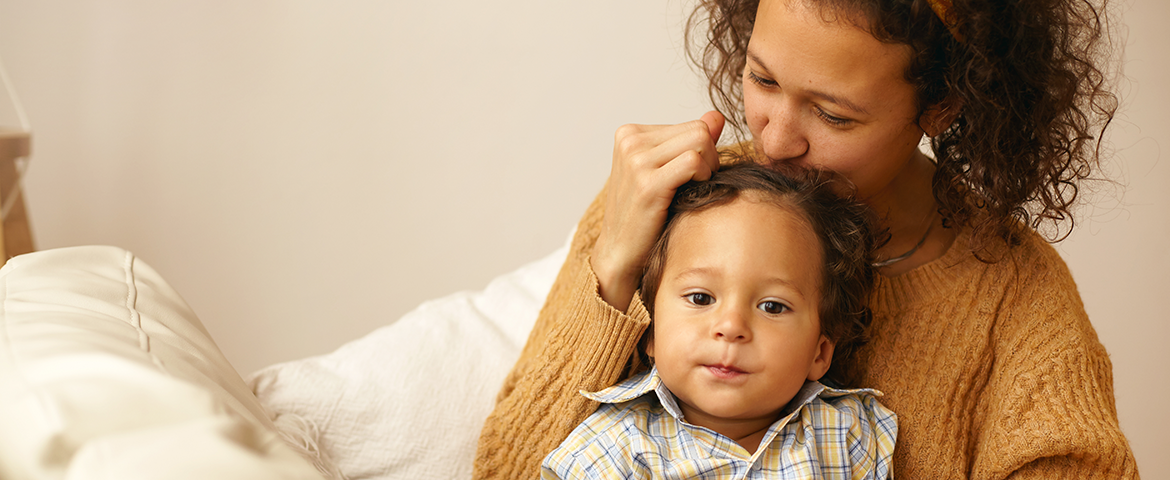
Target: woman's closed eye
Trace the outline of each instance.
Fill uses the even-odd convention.
[[[815,115],[827,124],[834,127],[846,127],[853,123],[852,119],[837,116],[829,113],[819,106],[814,104],[811,107]],[[767,88],[773,88],[779,86],[776,81],[759,76],[754,72],[749,70],[747,74],[749,80],[760,87]]]
[[[849,125],[852,121],[852,120],[831,115],[817,105],[813,107],[816,115],[831,126],[842,127]]]
[[[764,78],[749,70],[748,74],[749,80],[758,85],[762,87],[773,87],[778,84],[773,80],[768,79]]]

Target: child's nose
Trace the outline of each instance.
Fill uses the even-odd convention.
[[[751,340],[751,332],[749,322],[749,317],[750,313],[746,313],[738,309],[733,308],[721,313],[712,330],[713,335],[715,339],[719,340],[735,342],[746,342]]]

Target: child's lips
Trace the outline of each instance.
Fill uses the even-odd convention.
[[[732,365],[727,365],[716,364],[712,365],[704,365],[704,367],[716,377],[723,379],[735,379],[747,374],[747,372]]]

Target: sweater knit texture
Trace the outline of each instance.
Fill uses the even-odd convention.
[[[971,253],[969,231],[961,230],[943,257],[896,277],[879,276],[871,304],[874,317],[870,340],[850,365],[859,386],[884,391],[883,404],[899,416],[899,432],[894,457],[894,477],[907,479],[1139,478],[1134,457],[1119,427],[1114,400],[1111,363],[1088,318],[1067,267],[1052,247],[1031,231],[1001,261],[984,264]],[[605,196],[604,189],[580,221],[571,249],[515,367],[511,371],[481,432],[475,464],[475,479],[530,479],[540,476],[540,464],[598,405],[577,392],[602,390],[638,372],[636,346],[650,319],[636,294],[628,313],[617,311],[602,300],[588,258],[600,232]]]

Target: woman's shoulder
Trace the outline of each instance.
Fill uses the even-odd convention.
[[[1029,228],[1022,228],[1015,242],[1001,258],[996,258],[987,268],[1014,285],[1016,292],[1025,299],[1030,298],[1037,300],[1045,299],[1051,302],[1061,302],[1066,307],[1083,308],[1073,274],[1055,246],[1040,233]]]
[[[1069,285],[1056,284],[1051,286],[1071,287],[1075,289],[1072,283],[1072,275],[1067,265],[1053,244],[1046,239],[1042,234],[1030,228],[1020,227],[1012,245],[1006,248],[1002,254],[993,253],[990,258],[981,260],[996,267],[1005,274],[1010,274],[1026,280],[1042,280],[1040,279],[1067,281]]]
[[[985,308],[994,308],[998,335],[1012,337],[1025,332],[1064,332],[1059,335],[1080,344],[1089,339],[1095,344],[1097,339],[1087,315],[1072,273],[1056,248],[1040,233],[1028,228],[1021,228],[1015,242],[1002,253],[990,258],[980,258],[967,244],[964,261],[967,280],[963,281],[964,288],[971,290],[971,295],[983,297],[977,301]]]
[[[1066,264],[1054,247],[1039,234],[1029,229],[1022,229],[1014,244],[997,249],[977,250],[970,228],[960,228],[953,243],[942,256],[909,272],[893,277],[880,276],[875,292],[876,306],[880,310],[902,310],[919,305],[936,305],[954,302],[965,297],[964,293],[976,293],[985,300],[992,300],[1003,308],[1027,300],[1027,296],[1040,296],[1050,300],[1060,296],[1066,302],[1080,303],[1075,283]]]

